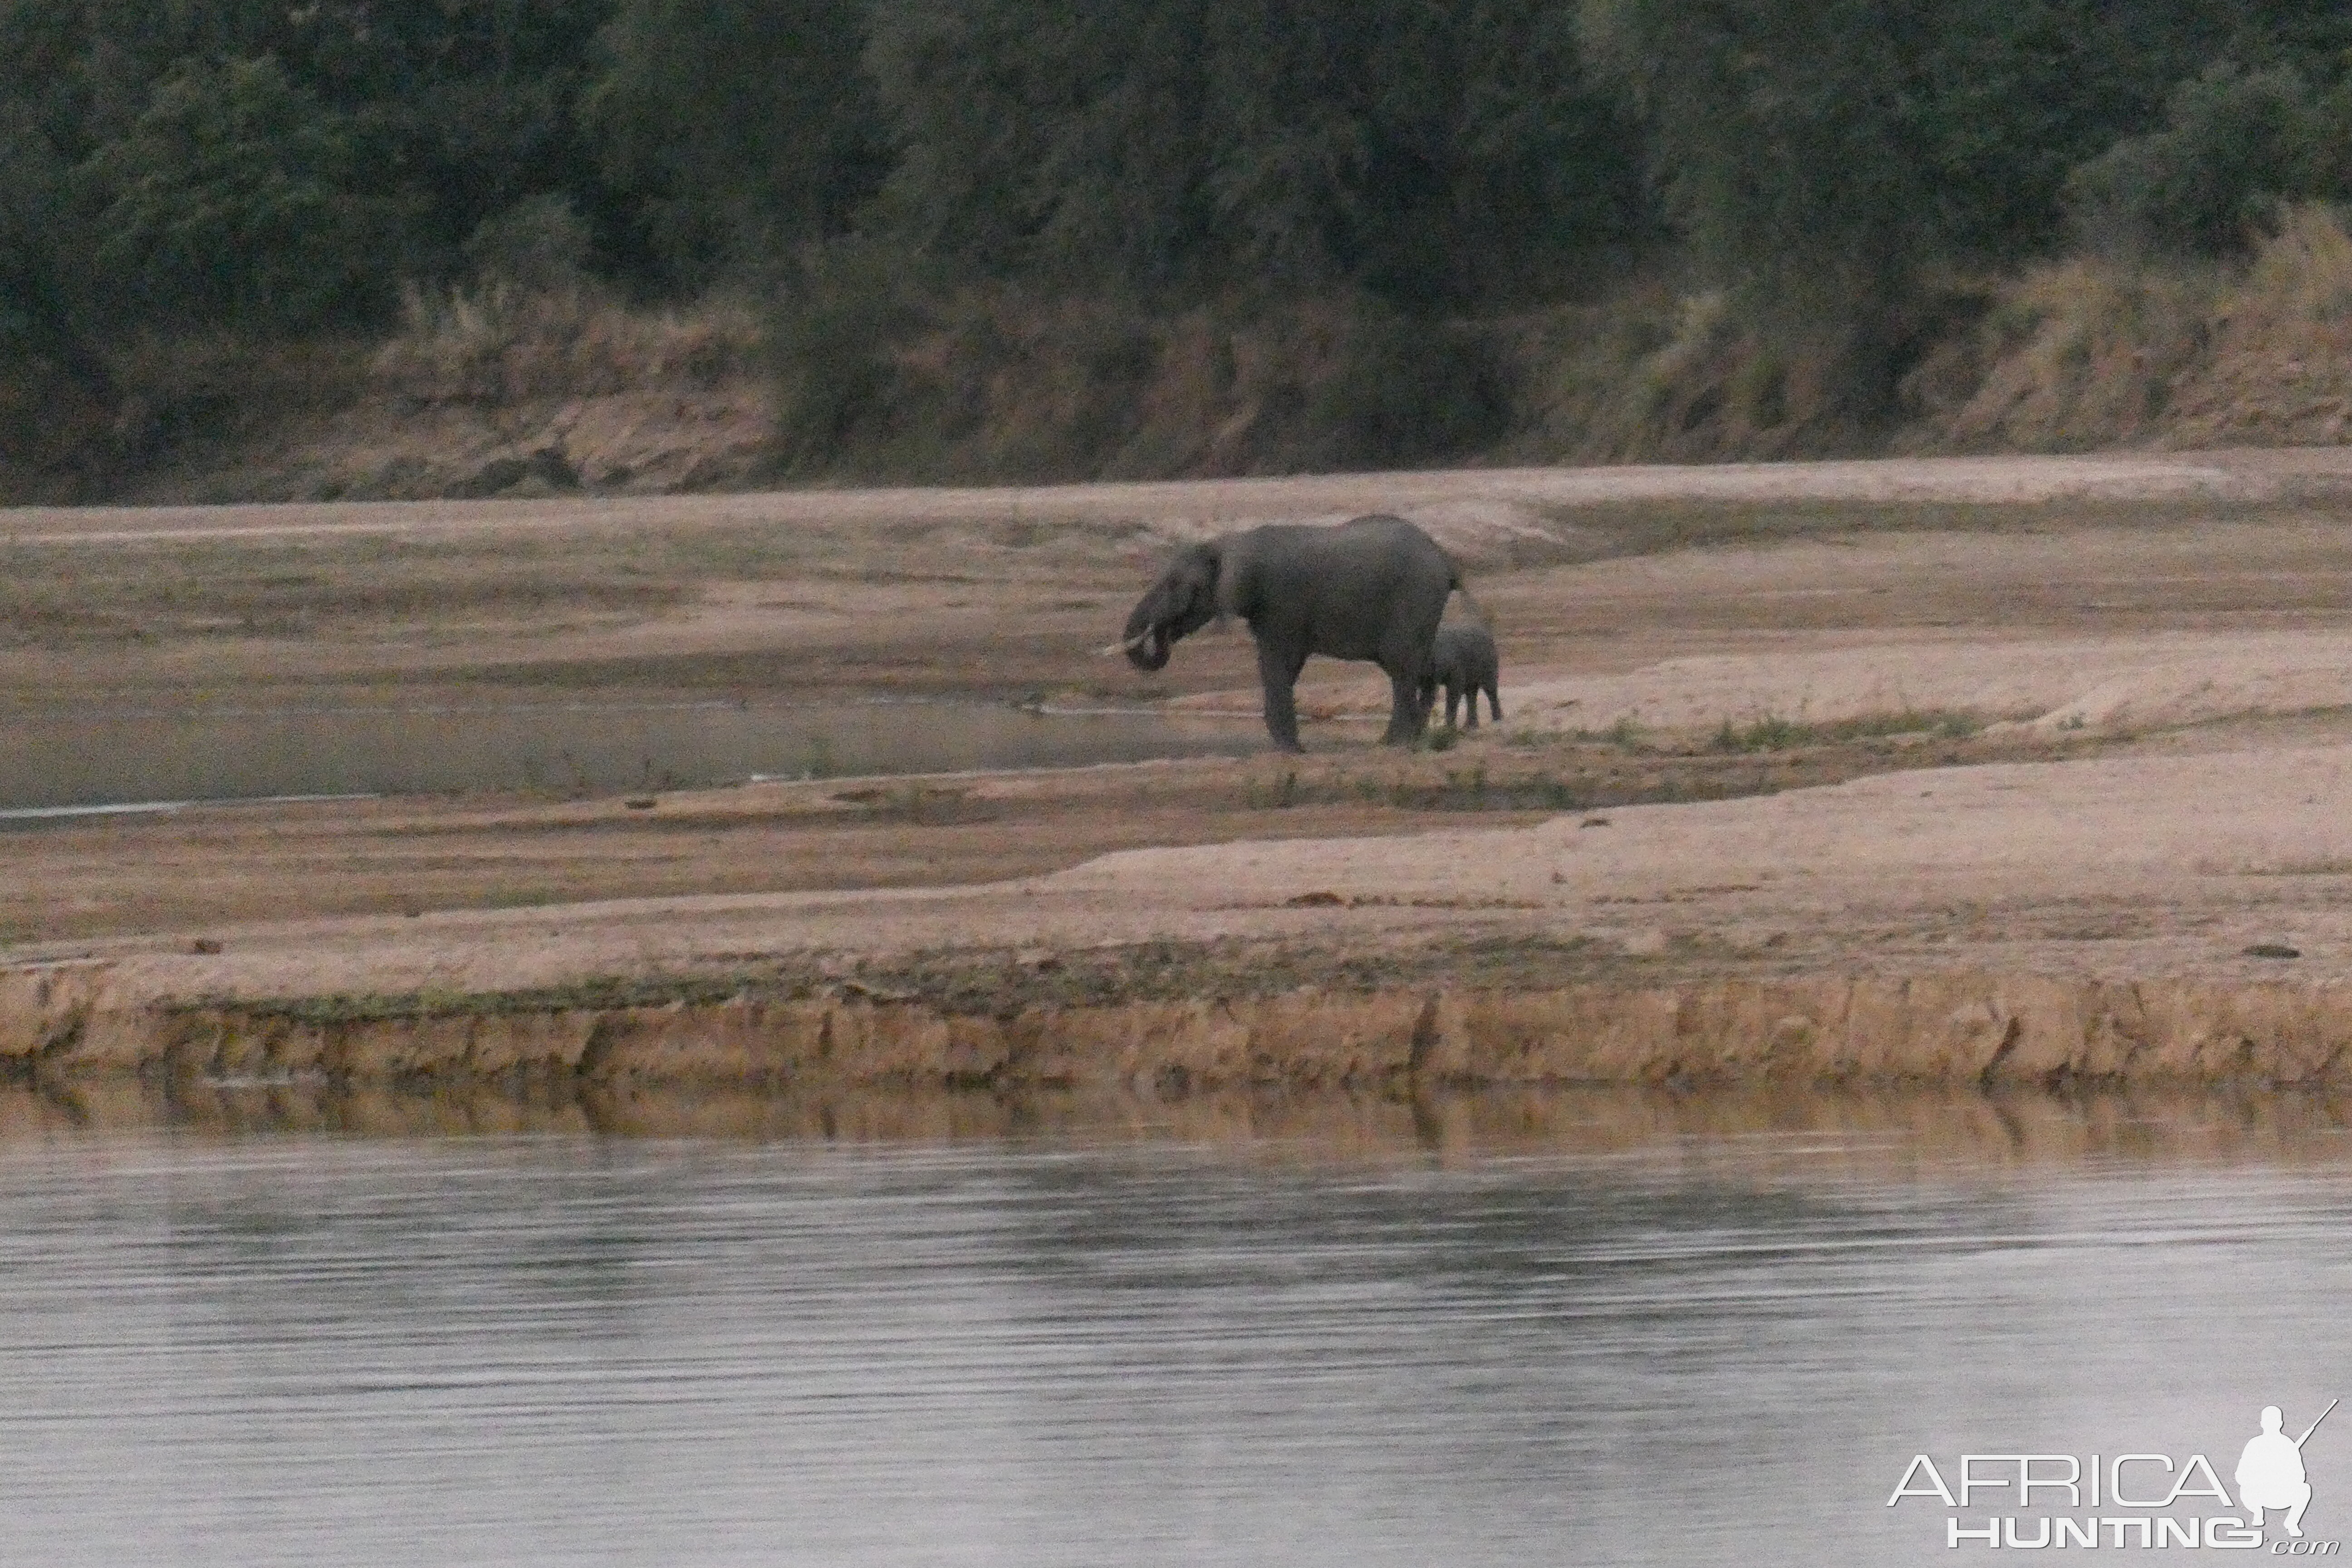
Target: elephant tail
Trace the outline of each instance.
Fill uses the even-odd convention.
[[[1472,594],[1458,564],[1452,564],[1449,590],[1460,595],[1465,604],[1481,626],[1491,631],[1493,626],[1491,618]]]

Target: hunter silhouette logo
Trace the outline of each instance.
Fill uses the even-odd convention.
[[[2338,1403],[2332,1399],[2299,1436],[2291,1435],[2279,1405],[2261,1409],[2258,1434],[2245,1443],[2229,1486],[2206,1455],[2102,1451],[2081,1455],[2044,1452],[1973,1452],[1939,1463],[1927,1453],[1916,1454],[1885,1502],[1890,1509],[1921,1499],[1943,1505],[1946,1548],[2163,1550],[2172,1548],[2266,1551],[2273,1556],[2337,1556],[2343,1542],[2305,1539],[2304,1521],[2314,1490],[2305,1462],[2305,1448]],[[2279,1513],[2283,1537],[2266,1541],[2264,1526],[2271,1513]]]
[[[2265,1406],[2260,1414],[2261,1432],[2247,1443],[2234,1475],[2250,1528],[2261,1530],[2266,1510],[2286,1509],[2284,1527],[2289,1538],[2302,1538],[2301,1521],[2313,1495],[2302,1458],[2302,1448],[2338,1401],[2333,1400],[2300,1437],[2289,1439],[2283,1431],[2284,1416],[2280,1406]]]

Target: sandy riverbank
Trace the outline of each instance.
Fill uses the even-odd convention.
[[[1716,1077],[2336,1081],[2352,1020],[2352,534],[2338,519],[2352,465],[2336,452],[1381,478],[1021,492],[895,492],[603,504],[7,514],[19,600],[53,608],[0,656],[0,711],[344,689],[647,693],[790,678],[856,689],[1078,695],[1204,710],[1249,704],[1244,638],[1206,638],[1151,683],[1089,655],[1171,541],[1228,521],[1390,506],[1421,517],[1477,566],[1479,595],[1502,629],[1507,723],[1446,752],[1401,758],[1364,745],[1349,714],[1378,703],[1377,677],[1331,666],[1305,692],[1313,755],[931,781],[816,781],[620,799],[492,797],[254,808],[0,834],[0,1051],[53,1074],[166,1063],[185,1073],[567,1073],[1024,1082],[1689,1081]],[[442,594],[498,563],[532,593]],[[219,621],[290,574],[311,586],[241,620]]]

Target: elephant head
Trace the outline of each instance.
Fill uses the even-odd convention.
[[[1167,664],[1174,642],[1208,624],[1218,614],[1222,555],[1215,543],[1200,543],[1185,548],[1154,585],[1141,597],[1129,619],[1119,648],[1139,670],[1158,670]]]

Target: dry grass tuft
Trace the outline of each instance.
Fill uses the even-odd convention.
[[[370,376],[379,389],[424,403],[509,403],[655,390],[698,391],[753,373],[761,359],[764,338],[758,311],[743,301],[718,297],[685,309],[639,310],[591,286],[574,284],[530,290],[495,279],[470,289],[404,289],[401,328],[376,352]]]
[[[2075,258],[2037,268],[1999,289],[1999,300],[1968,342],[1945,345],[1936,373],[1961,395],[1928,399],[1930,417],[1903,444],[1913,450],[1988,449],[2057,451],[2133,445],[2333,444],[2352,431],[2352,237],[2339,210],[2315,204],[2288,210],[2249,263],[2234,268]]]
[[[1596,303],[1552,310],[1514,327],[1528,365],[1515,437],[1498,456],[1520,461],[1690,461],[1774,459],[1872,449],[1876,434],[1858,414],[1843,377],[1850,354],[1834,334],[1774,339],[1743,323],[1727,295],[1718,290],[1679,296],[1653,282],[1636,285]]]
[[[2252,318],[2301,329],[2315,326],[2340,328],[2352,323],[2352,233],[2347,233],[2342,213],[2329,206],[2311,205],[2289,210],[2277,232],[2258,252],[2240,303]]]
[[[2170,440],[2175,444],[2334,444],[2352,430],[2352,239],[2340,211],[2319,205],[2290,210],[2277,232],[2263,244],[2242,279],[2213,315],[2210,363],[2179,399]]]
[[[2146,441],[2163,429],[2179,385],[2200,367],[2209,349],[2211,316],[2226,281],[2211,268],[2130,266],[2099,259],[2075,258],[2036,268],[2002,290],[1971,344],[1983,373],[1973,393],[1940,420],[1934,446],[2062,452]]]
[[[1044,296],[1011,287],[969,288],[946,300],[904,308],[862,285],[781,308],[778,451],[789,472],[853,477],[1030,480],[1225,475],[1369,467],[1421,467],[1474,458],[1501,437],[1510,399],[1509,367],[1486,323],[1412,320],[1367,301],[1295,301],[1276,311],[1235,300],[1162,316],[1117,299]]]

